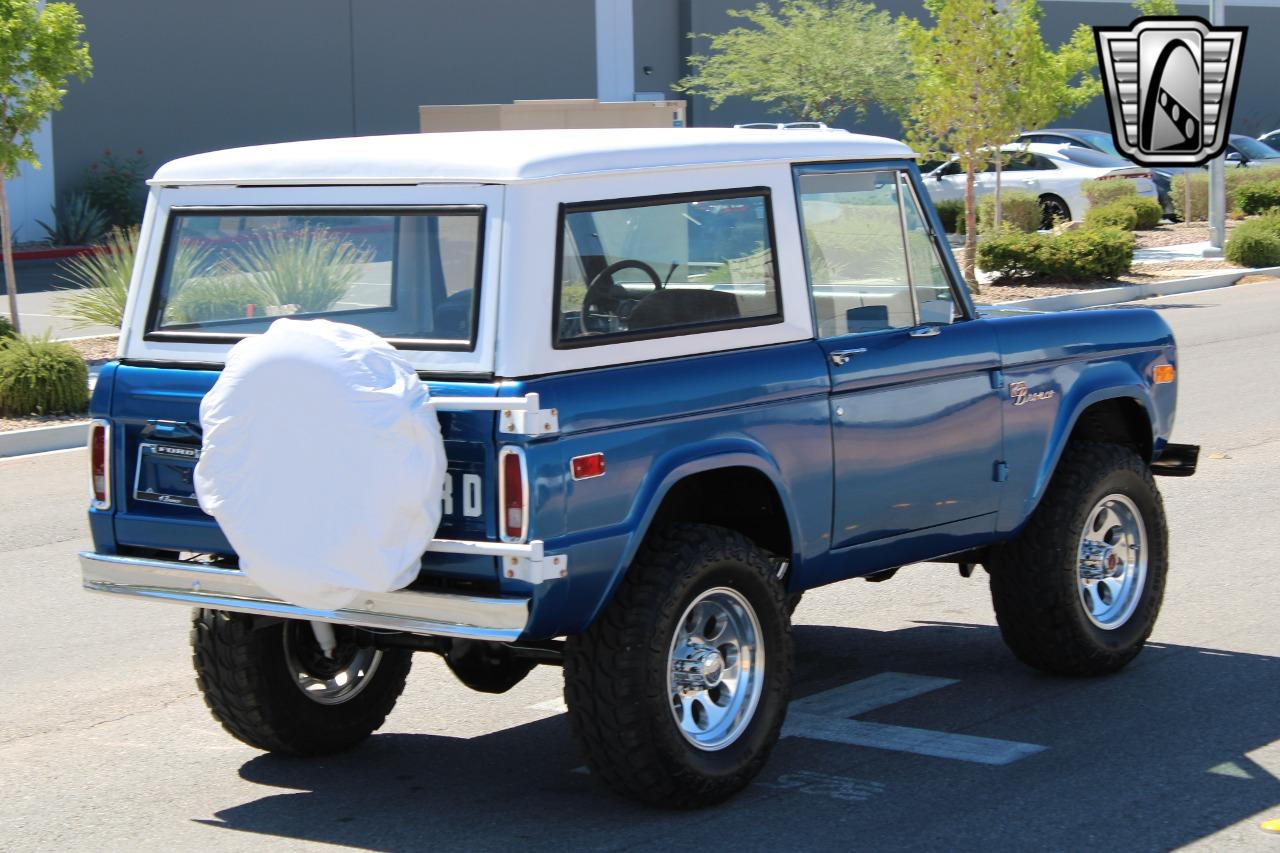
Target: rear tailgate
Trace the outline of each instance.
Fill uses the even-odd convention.
[[[234,551],[214,519],[202,512],[195,501],[192,474],[200,448],[199,403],[220,375],[216,369],[184,369],[125,364],[104,374],[103,380],[111,383],[109,415],[114,427],[112,460],[114,504],[112,528],[119,552],[145,554],[189,552],[234,556]],[[441,411],[439,415],[449,465],[442,519],[437,538],[477,541],[497,541],[495,411]],[[430,553],[424,556],[424,574],[415,586],[481,594],[498,590],[498,562],[491,556]],[[485,382],[433,382],[428,384],[433,396],[495,397],[498,388]],[[359,501],[360,495],[341,495],[342,500]],[[300,493],[297,499],[304,504],[313,497]]]

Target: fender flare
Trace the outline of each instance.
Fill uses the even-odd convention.
[[[602,589],[584,625],[591,625],[612,598],[648,533],[659,508],[673,487],[688,477],[710,471],[735,467],[750,468],[763,474],[775,489],[785,514],[793,552],[787,559],[795,561],[801,541],[792,500],[776,461],[762,445],[741,437],[715,439],[690,447],[684,447],[656,459],[640,490],[623,525],[629,530],[625,546],[607,584]]]
[[[1130,400],[1138,404],[1146,418],[1153,452],[1159,454],[1154,431],[1155,423],[1149,390],[1143,383],[1130,381],[1123,384],[1112,385],[1089,392],[1072,401],[1071,408],[1061,407],[1051,438],[1049,448],[1037,475],[1031,495],[1027,499],[1018,527],[1025,523],[1038,506],[1059,463],[1067,443],[1081,416],[1088,408],[1100,402],[1122,399]]]

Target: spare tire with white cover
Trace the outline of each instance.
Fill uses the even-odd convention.
[[[237,554],[243,574],[268,593],[293,604],[321,611],[350,607],[366,593],[398,590],[417,578],[420,561],[439,524],[447,465],[438,419],[429,402],[429,393],[412,367],[387,342],[366,329],[320,319],[304,321],[281,318],[263,334],[245,338],[231,349],[221,375],[200,406],[204,448],[194,474],[200,508],[215,518]]]

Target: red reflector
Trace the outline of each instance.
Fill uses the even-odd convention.
[[[501,467],[501,485],[502,525],[505,538],[518,540],[523,538],[525,534],[526,504],[524,475],[522,458],[518,452],[509,451],[502,454]]]
[[[89,441],[89,448],[91,475],[91,487],[95,508],[104,509],[109,506],[109,450],[108,443],[109,429],[105,421],[95,421],[90,424]]]
[[[573,479],[578,480],[602,476],[605,472],[605,458],[602,452],[576,457],[571,460]]]

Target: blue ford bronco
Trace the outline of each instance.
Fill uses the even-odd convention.
[[[193,606],[194,669],[209,709],[231,735],[260,749],[312,756],[352,747],[382,725],[406,682],[413,652],[439,653],[466,686],[498,694],[542,664],[563,666],[568,719],[592,773],[617,791],[650,803],[687,808],[722,801],[753,779],[779,736],[792,686],[791,612],[803,591],[849,578],[884,580],[905,565],[933,560],[986,570],[1000,632],[1018,659],[1044,671],[1072,675],[1113,673],[1135,658],[1154,626],[1165,586],[1168,528],[1153,475],[1192,475],[1199,448],[1171,443],[1178,366],[1171,330],[1153,311],[979,312],[962,281],[909,149],[898,142],[823,128],[464,132],[291,143],[209,153],[167,163],[153,179],[117,360],[104,367],[92,398],[92,551],[80,554],[85,587],[99,593]],[[202,511],[192,474],[203,452],[200,407],[237,342],[264,332],[280,315],[358,325],[392,344],[429,390],[447,460],[438,524],[407,587],[363,591],[353,605],[325,610],[271,596],[246,573],[220,524]],[[289,474],[359,448],[381,448],[385,437],[373,430],[346,435],[326,453],[262,463],[240,485],[281,495],[296,513],[368,499],[337,480],[317,494],[289,488]],[[305,437],[316,423],[299,419],[288,434]]]

